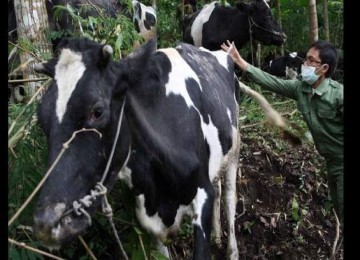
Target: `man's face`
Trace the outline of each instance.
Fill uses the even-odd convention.
[[[319,56],[319,54],[320,54],[318,50],[314,48],[310,48],[307,53],[305,59],[304,63],[305,65],[315,67],[316,69],[315,73],[318,75],[325,75],[329,67],[328,64],[323,64]]]

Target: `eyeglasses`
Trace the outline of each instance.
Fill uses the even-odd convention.
[[[323,63],[320,61],[318,61],[314,59],[311,57],[307,57],[304,59],[304,63],[308,64],[309,65],[319,65]]]

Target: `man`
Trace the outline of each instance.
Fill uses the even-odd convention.
[[[335,81],[330,78],[336,68],[338,57],[336,48],[330,43],[326,41],[320,40],[311,45],[307,52],[304,63],[301,69],[300,79],[288,80],[280,79],[265,72],[247,63],[241,56],[236,48],[235,44],[228,41],[222,44],[221,48],[229,54],[237,65],[256,83],[266,89],[287,97],[296,100],[298,109],[302,114],[305,121],[313,137],[315,145],[319,153],[325,158],[328,177],[328,185],[331,197],[334,207],[341,222],[343,222],[343,113],[343,85]]]

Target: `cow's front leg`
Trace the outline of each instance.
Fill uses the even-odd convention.
[[[221,185],[221,180],[220,175],[213,183],[215,191],[214,207],[213,212],[213,236],[216,244],[219,249],[221,246],[221,197],[221,192],[222,194]]]
[[[193,219],[194,235],[194,240],[193,259],[211,259],[210,240],[211,231],[212,225],[212,219],[214,198],[214,194],[215,194],[213,186],[209,183],[206,188],[198,188],[196,196],[193,201],[194,215]]]

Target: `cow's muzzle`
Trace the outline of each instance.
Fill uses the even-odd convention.
[[[37,238],[46,247],[52,250],[55,249],[59,249],[61,245],[70,241],[85,230],[89,224],[88,219],[84,216],[78,216],[73,212],[69,214],[64,215],[65,210],[65,206],[63,203],[59,203],[52,207],[38,208],[34,216],[34,231]]]

